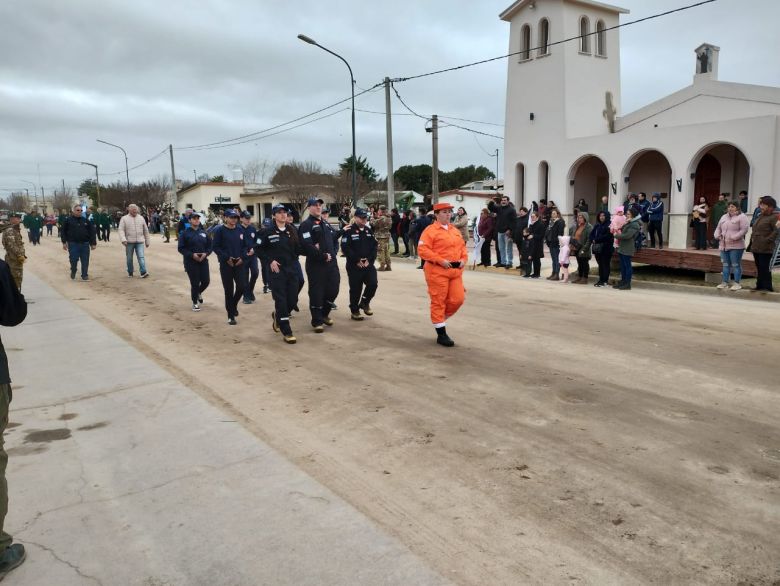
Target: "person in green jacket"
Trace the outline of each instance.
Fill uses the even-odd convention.
[[[60,237],[62,228],[66,220],[68,215],[66,211],[67,210],[60,210],[60,213],[57,218],[57,226],[58,232],[57,236]]]
[[[711,220],[711,224],[710,224],[713,228],[717,226],[722,216],[726,214],[728,210],[728,205],[727,196],[725,193],[721,193],[717,202],[713,206],[710,213]]]
[[[28,229],[28,240],[34,245],[40,245],[40,235],[43,228],[43,219],[36,209],[29,214],[25,215],[23,222],[24,226]]]
[[[640,231],[641,225],[640,223],[641,219],[636,208],[630,207],[626,214],[628,221],[615,236],[618,241],[618,253],[620,265],[621,280],[612,287],[621,290],[630,290],[633,271],[632,262],[632,258],[636,251],[635,244],[636,238]]]

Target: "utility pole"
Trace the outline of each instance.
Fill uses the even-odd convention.
[[[496,155],[496,184],[495,188],[497,192],[499,188],[498,182],[499,176],[499,150],[497,147],[495,157]]]
[[[170,202],[173,207],[176,208],[177,199],[176,180],[174,162],[173,149],[171,144],[169,144],[169,148],[171,169],[172,193]]]
[[[395,207],[394,177],[393,156],[392,127],[391,114],[390,81],[389,77],[385,77],[384,82],[385,87],[386,117],[387,160],[387,205],[389,210]]]
[[[438,164],[438,116],[434,114],[432,117],[432,128],[431,126],[432,137],[432,204],[438,203],[439,191]]]

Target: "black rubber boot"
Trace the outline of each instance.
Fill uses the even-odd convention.
[[[455,345],[455,342],[447,335],[445,326],[441,326],[436,328],[437,336],[437,343],[446,347],[451,347]]]

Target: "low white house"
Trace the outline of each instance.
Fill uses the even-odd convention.
[[[750,211],[760,196],[780,192],[780,88],[723,82],[718,79],[719,47],[706,43],[696,48],[691,63],[695,65],[693,84],[631,113],[621,113],[619,29],[610,30],[628,10],[590,0],[517,0],[499,16],[510,24],[509,51],[521,53],[509,59],[506,104],[505,157],[506,193],[519,207],[541,199],[553,200],[566,215],[583,198],[593,212],[602,195],[609,195],[611,209],[625,201],[629,193],[660,193],[667,211],[664,236],[671,248],[686,248],[689,240],[689,214],[695,201],[703,195],[711,205],[722,192],[735,199],[741,190],[748,191]],[[578,40],[551,46],[553,41],[582,35]]]
[[[176,209],[181,212],[188,208],[204,212],[210,209],[216,210],[239,205],[241,195],[244,190],[244,184],[240,182],[233,183],[223,182],[198,182],[178,191],[177,194]]]
[[[488,202],[492,199],[502,195],[502,191],[468,189],[460,188],[439,193],[438,203],[447,203],[452,205],[456,212],[459,207],[463,207],[465,209],[469,219],[469,226],[471,226],[474,219],[478,217],[482,209],[487,207]]]

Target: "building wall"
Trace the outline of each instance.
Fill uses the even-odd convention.
[[[231,204],[240,205],[240,196],[244,188],[242,184],[214,185],[205,184],[196,186],[182,193],[177,193],[177,201],[176,208],[181,212],[188,207],[187,204],[192,204],[193,209],[204,211],[208,210],[210,206],[214,205],[219,207]],[[215,201],[219,197],[229,198],[227,201]]]

